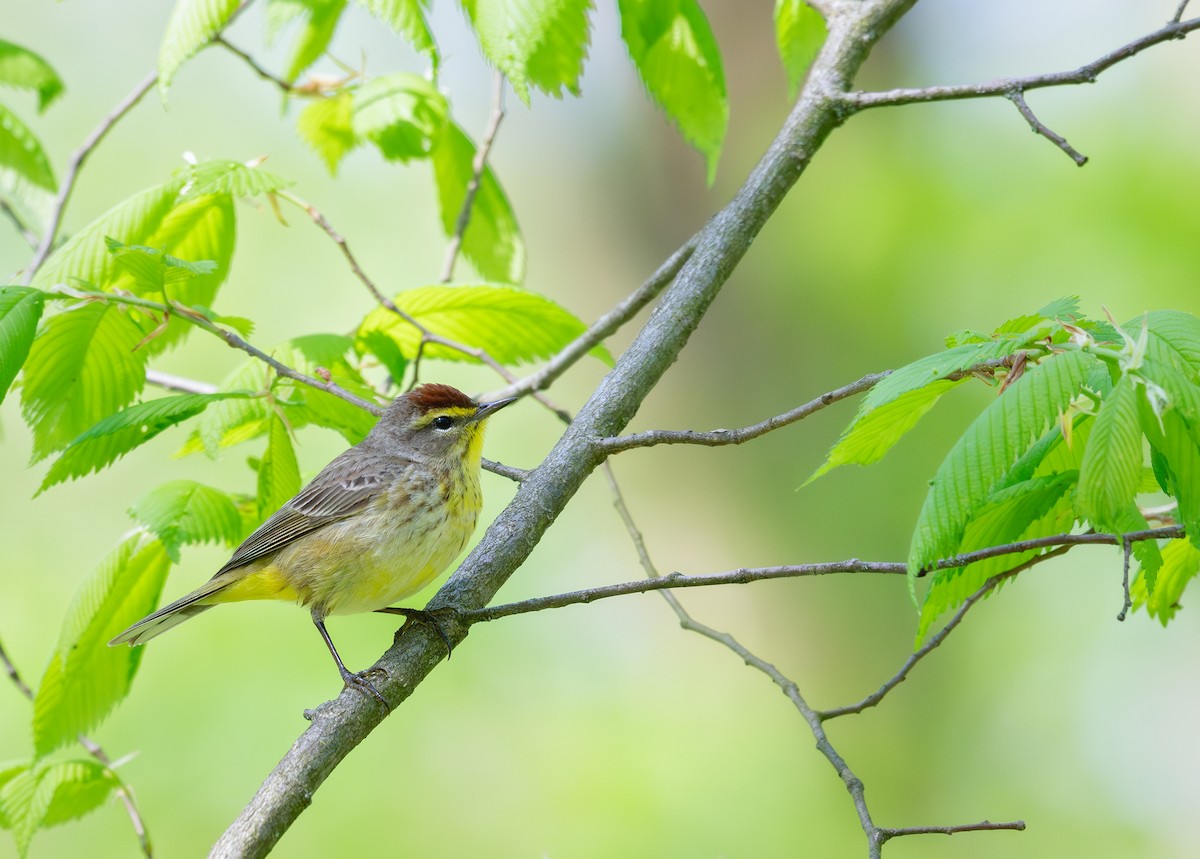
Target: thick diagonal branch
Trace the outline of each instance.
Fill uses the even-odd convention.
[[[477,546],[429,607],[477,608],[485,605],[526,558],[580,486],[604,458],[592,439],[619,434],[678,355],[749,246],[811,161],[813,155],[842,118],[837,94],[845,92],[875,43],[916,0],[872,0],[843,6],[845,11],[829,21],[829,37],[810,70],[809,83],[774,142],[734,198],[696,235],[695,249],[637,337],[600,385],[541,465],[529,473],[511,504],[497,518]],[[380,723],[388,711],[380,704],[350,690],[312,713],[312,722],[261,786],[255,797],[214,846],[212,856],[264,856],[311,801],[313,794],[341,760]],[[411,625],[375,665],[388,675],[375,685],[393,707],[402,702],[445,655],[445,644],[428,625]],[[465,636],[465,628],[443,630],[455,641]]]

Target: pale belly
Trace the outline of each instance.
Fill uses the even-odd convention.
[[[297,601],[326,615],[367,612],[393,605],[425,587],[446,569],[464,549],[476,525],[478,502],[447,509],[441,504],[430,505],[439,513],[404,518],[385,504],[343,522],[334,523],[276,554],[269,566],[287,582]]]

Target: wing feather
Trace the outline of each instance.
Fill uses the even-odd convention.
[[[351,448],[330,463],[311,482],[273,514],[240,545],[226,564],[217,572],[217,576],[274,553],[296,540],[325,526],[351,516],[365,508],[387,488],[389,480],[384,477],[385,470],[389,475],[409,462],[393,456],[385,457],[365,453],[358,448]]]

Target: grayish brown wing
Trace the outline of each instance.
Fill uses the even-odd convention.
[[[272,515],[241,544],[230,559],[215,575],[217,576],[274,553],[301,537],[329,524],[351,516],[368,506],[388,485],[407,460],[392,456],[384,457],[352,447],[329,464],[310,483]]]

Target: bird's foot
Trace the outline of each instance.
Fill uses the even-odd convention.
[[[425,624],[434,630],[446,646],[448,660],[452,652],[454,644],[446,629],[459,623],[457,610],[451,607],[445,607],[429,610],[415,609],[399,607],[386,607],[375,611],[379,613],[398,615],[406,617],[406,622],[413,621]]]
[[[359,672],[352,672],[347,669],[341,668],[341,675],[346,687],[353,688],[365,694],[373,696],[390,712],[391,707],[376,688],[366,676],[374,671],[378,671],[386,675],[381,669],[369,669]]]

